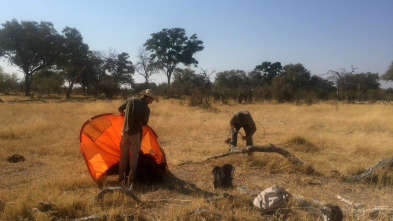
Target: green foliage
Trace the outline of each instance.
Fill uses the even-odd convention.
[[[170,29],[163,29],[159,32],[151,34],[151,38],[146,41],[144,45],[146,50],[152,52],[151,57],[152,61],[154,62],[156,67],[164,70],[166,74],[168,82],[169,87],[172,74],[175,69],[177,65],[181,63],[187,66],[192,65],[192,64],[196,66],[199,62],[192,56],[197,52],[203,50],[203,41],[199,40],[198,39],[196,34],[194,34],[189,38],[187,37],[184,29],[180,28],[174,28]]]
[[[42,94],[46,93],[49,96],[51,92],[59,94],[61,90],[62,85],[64,84],[64,80],[63,76],[58,73],[51,71],[47,70],[43,70],[36,73],[33,77],[32,81],[33,85],[32,89]]]
[[[0,66],[0,93],[4,93],[7,94],[11,92],[9,91],[14,91],[14,92],[18,91],[21,87],[21,82],[20,84],[19,80],[15,74],[10,75],[4,72],[2,68]]]
[[[393,61],[392,61],[388,69],[381,77],[382,80],[391,81],[393,81]]]
[[[10,62],[23,70],[25,77],[25,94],[27,97],[30,93],[30,78],[34,75],[36,71],[50,67],[55,64],[56,60],[59,58],[59,54],[61,54],[62,38],[55,29],[52,23],[48,22],[43,22],[39,23],[31,21],[23,21],[19,23],[17,20],[13,19],[12,21],[7,21],[0,30],[0,46],[1,50],[0,54],[6,57]]]
[[[119,94],[120,90],[118,82],[116,82],[113,76],[106,76],[100,80],[98,84],[98,92],[104,94],[106,98],[113,98],[114,96]]]
[[[211,92],[212,84],[209,79],[205,72],[201,74],[195,74],[195,71],[188,68],[184,69],[178,69],[175,69],[174,76],[174,80],[172,84],[172,93],[176,96],[180,98],[182,96],[189,96],[190,98],[189,104],[192,106],[200,106],[204,108],[207,108],[211,106],[210,101],[210,96]]]
[[[372,90],[378,90],[380,86],[380,85],[379,81],[378,83],[379,77],[377,73],[373,73],[367,72],[368,73],[353,74],[349,73],[344,76],[344,79],[346,82],[348,92],[348,96],[349,100],[366,100],[367,91]]]
[[[115,81],[122,85],[126,85],[131,86],[134,82],[134,81],[132,77],[133,73],[134,75],[135,69],[132,63],[129,59],[129,57],[130,57],[128,53],[123,52],[117,55],[112,52],[106,60],[104,67],[106,73],[110,73],[113,77]]]
[[[272,97],[280,103],[292,100],[293,96],[291,92],[291,87],[289,83],[285,80],[285,76],[277,76],[273,79],[272,84]]]
[[[271,84],[274,77],[280,75],[282,72],[282,66],[280,62],[271,63],[271,62],[266,61],[261,64],[262,65],[257,65],[254,70],[254,74],[250,74],[251,79],[253,79],[252,83],[256,81],[257,85],[263,86],[261,85],[266,84],[270,85]]]
[[[215,81],[216,91],[217,95],[214,96],[219,97],[223,100],[230,98],[239,103],[242,103],[243,101],[250,102],[252,101],[252,94],[250,80],[244,71],[240,70],[233,70],[227,71],[217,73]]]
[[[290,85],[291,89],[291,92],[295,92],[297,89],[301,88],[305,88],[309,86],[309,83],[311,76],[310,72],[301,64],[299,63],[297,64],[291,64],[284,66],[284,72],[283,74],[285,77],[286,82]]]
[[[88,59],[89,48],[87,44],[83,43],[83,38],[79,31],[75,28],[65,27],[62,32],[64,36],[63,39],[64,43],[63,52],[60,58],[57,62],[57,66],[63,69],[68,83],[68,89],[66,95],[67,98],[69,98],[71,94],[74,84],[82,83],[85,78],[86,80],[86,69],[88,65],[89,60]]]

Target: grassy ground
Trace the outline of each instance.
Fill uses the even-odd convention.
[[[56,99],[22,102],[26,98],[2,96],[0,106],[0,220],[27,220],[75,219],[94,214],[107,215],[114,220],[117,214],[133,214],[134,220],[316,220],[313,215],[291,204],[271,216],[262,216],[251,204],[257,193],[275,184],[285,187],[289,192],[326,203],[338,205],[345,211],[350,211],[350,207],[335,197],[339,195],[355,203],[364,203],[366,208],[378,206],[393,206],[393,178],[391,169],[378,171],[374,180],[369,182],[353,183],[343,182],[333,176],[332,170],[337,170],[346,175],[356,174],[385,158],[393,157],[393,121],[391,104],[358,104],[328,103],[309,105],[262,103],[242,105],[229,105],[215,104],[209,110],[188,106],[186,101],[160,99],[160,103],[150,105],[151,113],[149,125],[156,131],[166,155],[170,172],[162,184],[149,186],[137,185],[134,193],[145,203],[139,203],[121,193],[108,194],[100,201],[96,200],[99,189],[89,175],[83,158],[79,151],[79,132],[84,122],[91,117],[103,113],[115,113],[122,100],[101,100],[75,99],[67,101]],[[276,153],[258,153],[230,156],[209,161],[202,164],[179,164],[190,161],[201,161],[211,156],[227,152],[229,147],[224,141],[229,135],[229,120],[233,112],[240,109],[250,110],[258,129],[254,137],[254,145],[267,145],[271,143],[286,149],[310,166],[321,172],[325,176],[315,176],[308,174]],[[234,189],[214,189],[211,171],[216,164],[221,166],[226,163],[234,164]],[[6,159],[14,154],[23,155],[27,160],[19,163],[9,163]],[[218,196],[227,193],[236,197],[209,202],[205,199]],[[366,216],[358,217],[346,214],[345,220],[367,220]],[[46,211],[39,203],[45,201],[54,205]],[[111,180],[117,180],[115,176],[108,178],[108,185],[112,185]],[[382,220],[386,218],[383,213],[378,219]],[[241,190],[251,190],[250,194]],[[239,146],[246,145],[239,141]]]

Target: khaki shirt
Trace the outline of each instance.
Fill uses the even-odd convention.
[[[142,126],[148,125],[147,124],[149,120],[150,110],[147,103],[144,98],[128,98],[124,103],[119,106],[118,110],[125,110],[125,116],[123,126],[122,133],[126,133],[130,135],[133,135],[142,132]]]
[[[252,118],[250,113],[246,110],[241,110],[234,113],[230,121],[230,124],[235,126],[239,126],[242,127],[247,125],[249,126],[251,131],[250,130],[251,135],[255,133],[256,131],[256,127],[255,123]]]

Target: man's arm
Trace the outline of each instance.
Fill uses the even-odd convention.
[[[124,109],[125,110],[126,109],[127,101],[125,102],[118,107],[118,110],[121,115],[124,115],[125,113]]]
[[[151,109],[147,108],[146,113],[143,120],[143,125],[147,125],[149,120],[150,110]]]

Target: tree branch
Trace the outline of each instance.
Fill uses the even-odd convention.
[[[375,172],[378,168],[382,168],[393,167],[393,157],[391,158],[382,159],[374,165],[370,167],[365,169],[363,173],[356,175],[344,175],[339,172],[338,170],[331,171],[337,174],[345,181],[350,181],[350,182],[370,180]]]
[[[276,146],[272,144],[267,145],[269,146],[247,146],[243,148],[239,148],[232,145],[230,145],[230,147],[229,152],[209,157],[202,161],[198,162],[186,162],[178,164],[180,167],[180,165],[191,164],[197,164],[206,162],[215,159],[232,155],[249,153],[256,152],[272,152],[277,153],[283,156],[289,160],[291,162],[296,165],[303,166],[305,165],[304,162],[288,151],[282,148]],[[310,166],[305,167],[309,173],[312,173],[316,175],[321,175],[321,173],[320,173]]]

